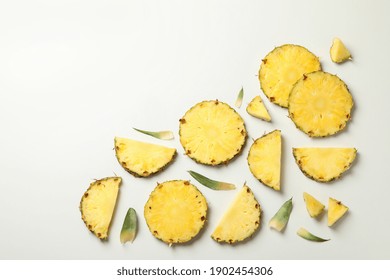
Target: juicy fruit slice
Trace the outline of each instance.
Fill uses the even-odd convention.
[[[342,203],[342,202],[337,200],[333,198],[329,198],[328,211],[328,226],[330,227],[336,223],[340,218],[344,216],[349,209],[348,207],[343,204]]]
[[[336,63],[341,63],[347,60],[349,60],[351,59],[351,55],[349,51],[344,44],[339,38],[334,38],[333,43],[330,49],[330,56],[332,61]]]
[[[304,74],[320,70],[321,66],[318,58],[312,53],[302,46],[287,44],[276,48],[268,54],[262,61],[259,72],[259,79],[262,90],[270,101],[282,107],[288,107],[288,100],[289,94],[293,86]]]
[[[290,217],[293,205],[292,202],[292,198],[291,198],[285,202],[271,219],[269,222],[269,226],[274,229],[280,232],[281,231],[285,228],[287,224]]]
[[[255,177],[264,184],[276,190],[280,190],[281,164],[281,157],[282,141],[281,134],[280,130],[275,130],[257,139],[252,145],[249,151],[248,157],[247,159],[250,170]]]
[[[194,171],[188,170],[189,174],[200,183],[205,186],[211,189],[216,190],[231,190],[235,189],[235,185],[229,183],[217,181],[213,180],[198,173]]]
[[[207,204],[206,200],[200,191],[193,185],[187,181],[179,180],[175,180],[158,184],[151,194],[144,208],[144,215],[150,231],[155,237],[171,245],[177,243],[183,243],[189,241],[196,236],[203,227],[207,217]]]
[[[131,242],[135,239],[137,228],[137,217],[136,212],[133,208],[129,208],[126,214],[122,227],[120,234],[120,242],[123,244],[129,241]]]
[[[355,148],[335,148],[293,148],[293,154],[296,162],[303,173],[309,178],[319,182],[329,182],[339,178],[345,171],[349,169],[356,157],[357,151]]]
[[[303,196],[304,200],[306,204],[306,208],[308,212],[311,217],[316,217],[318,216],[324,211],[325,205],[324,205],[319,201],[311,195],[305,192],[304,191]]]
[[[254,117],[267,121],[271,121],[271,117],[268,112],[260,96],[257,96],[252,99],[252,100],[248,105],[246,109],[247,112]]]
[[[343,129],[351,117],[351,112],[353,105],[353,100],[351,95],[348,90],[347,85],[339,78],[335,75],[320,71],[307,74],[300,79],[294,86],[291,91],[289,97],[289,105],[288,109],[290,119],[295,123],[296,127],[311,137],[323,137],[335,134]]]
[[[245,142],[247,134],[243,120],[235,110],[225,103],[217,101],[204,101],[197,104],[185,113],[185,114],[180,120],[180,141],[187,155],[194,160],[200,163],[208,165],[217,165],[227,163],[240,153]]]
[[[176,154],[176,149],[154,144],[123,138],[115,137],[115,146],[116,156],[119,162],[125,170],[137,177],[146,177],[158,172],[168,165],[174,158]]]
[[[259,227],[261,215],[261,209],[259,204],[250,188],[248,186],[244,185],[237,195],[232,203],[219,222],[211,236],[216,242],[225,242],[231,244],[242,241],[252,236]]]
[[[331,240],[329,239],[325,239],[317,236],[311,233],[304,228],[300,228],[297,232],[298,235],[303,238],[310,241],[319,242],[325,242]]]
[[[105,239],[108,237],[108,233],[112,217],[114,212],[120,185],[122,179],[119,177],[109,177],[99,180],[97,180],[90,184],[88,189],[83,196],[80,203],[80,208],[82,219],[89,230],[93,233],[100,239]]]

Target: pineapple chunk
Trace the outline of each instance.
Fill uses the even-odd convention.
[[[252,99],[252,100],[248,105],[246,109],[247,112],[254,117],[267,121],[271,121],[271,117],[268,112],[260,96],[257,96]]]
[[[240,153],[245,142],[247,134],[243,120],[235,110],[225,103],[217,101],[204,101],[197,104],[185,113],[185,114],[180,120],[180,141],[187,155],[194,160],[200,163],[212,166],[227,163]]]
[[[144,216],[150,231],[155,237],[170,245],[177,243],[183,243],[189,241],[196,236],[203,227],[207,217],[207,204],[206,200],[200,191],[193,185],[187,181],[179,180],[174,180],[158,184],[151,194],[144,208]]]
[[[344,44],[339,38],[334,38],[333,43],[330,49],[330,56],[332,61],[336,63],[341,63],[347,60],[351,60],[351,55],[349,51]]]
[[[308,212],[311,217],[316,217],[320,215],[323,211],[325,207],[323,204],[311,195],[306,192],[304,192],[303,195],[304,200],[306,204],[306,208]]]
[[[353,105],[353,100],[345,83],[336,76],[322,71],[317,71],[303,76],[293,87],[289,96],[289,105],[288,109],[290,118],[298,128],[311,137],[323,137],[335,134],[344,128],[351,117],[351,112]]]
[[[355,148],[293,148],[293,153],[296,163],[304,174],[311,179],[320,182],[329,182],[339,178],[343,173],[349,169],[356,157],[357,151]]]
[[[339,201],[333,198],[329,198],[328,211],[328,226],[330,227],[336,223],[340,218],[344,216],[349,209],[348,207],[341,203],[341,201]]]
[[[211,236],[216,242],[225,242],[231,244],[242,241],[252,236],[259,227],[261,214],[261,209],[259,204],[250,188],[245,185],[243,187],[236,196],[234,200],[219,222]]]
[[[281,157],[282,141],[281,134],[280,130],[275,130],[257,139],[252,145],[249,151],[248,157],[247,159],[250,170],[255,177],[264,184],[278,191],[280,190],[281,164]]]
[[[89,230],[93,233],[100,239],[107,239],[111,220],[114,212],[120,184],[122,179],[119,177],[110,177],[99,180],[97,180],[90,184],[88,189],[83,196],[80,203],[80,208],[82,219]]]
[[[301,78],[303,74],[312,72],[322,69],[318,58],[304,47],[290,44],[286,44],[276,48],[268,54],[262,61],[259,72],[259,79],[262,90],[270,101],[282,107],[288,107],[288,96],[294,84]]]
[[[171,162],[172,162],[176,154],[176,149],[154,144],[142,142],[130,139],[115,137],[115,146],[116,156],[119,162],[125,170],[137,177],[146,177],[158,172],[164,168]]]

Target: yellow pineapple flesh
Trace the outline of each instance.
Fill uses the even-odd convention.
[[[334,38],[333,43],[330,49],[330,52],[331,60],[336,63],[341,63],[352,59],[352,58],[351,54],[342,41],[338,38]]]
[[[267,55],[262,61],[259,72],[259,79],[262,90],[270,101],[282,107],[288,107],[288,96],[293,86],[304,74],[320,70],[321,66],[318,58],[312,53],[305,48],[301,46],[290,44],[286,44],[276,48]]]
[[[225,103],[217,101],[204,101],[197,104],[185,113],[185,114],[180,120],[180,141],[187,155],[194,160],[200,163],[208,165],[217,165],[227,163],[242,151],[247,135],[243,119],[235,110]]]
[[[198,189],[187,181],[179,180],[174,180],[158,184],[151,194],[147,202],[144,207],[144,216],[150,231],[155,237],[171,245],[177,243],[182,243],[187,242],[194,238],[200,231],[203,227],[207,218],[207,203],[205,198]]]
[[[253,235],[259,227],[261,215],[261,208],[253,193],[249,187],[245,185],[239,192],[232,203],[219,222],[212,234],[211,237],[218,242],[224,242],[232,244],[246,239]]]
[[[134,140],[125,138],[115,137],[115,146],[116,156],[119,162],[125,170],[137,177],[147,177],[162,170],[164,168],[171,162],[172,162],[176,154],[176,149],[154,144]]]
[[[318,217],[324,210],[325,206],[319,201],[311,195],[304,191],[303,196],[306,206],[306,208],[308,212],[311,217]]]
[[[348,207],[344,205],[341,201],[337,201],[339,200],[333,198],[329,198],[328,211],[328,226],[330,227],[332,226],[346,214],[349,209]]]
[[[248,105],[246,109],[247,112],[254,117],[267,121],[271,121],[271,117],[268,112],[260,96],[255,96]]]

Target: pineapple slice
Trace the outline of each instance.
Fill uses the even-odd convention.
[[[243,120],[235,110],[225,103],[217,101],[204,101],[197,104],[185,113],[185,114],[180,120],[180,141],[187,155],[194,160],[200,163],[208,165],[217,165],[227,163],[240,153],[245,142],[247,134]]]
[[[356,157],[357,151],[355,148],[293,148],[293,153],[296,163],[304,174],[311,179],[320,182],[329,182],[339,178],[343,173],[349,169]]]
[[[231,244],[242,241],[252,236],[259,227],[261,214],[261,209],[259,204],[250,188],[248,186],[244,185],[235,198],[229,209],[225,213],[215,229],[211,236],[216,242],[225,242]]]
[[[122,179],[119,177],[109,177],[99,180],[97,180],[90,184],[88,189],[83,196],[80,203],[80,208],[82,219],[89,230],[93,233],[100,239],[107,239],[111,220],[114,212],[120,184]]]
[[[250,170],[254,176],[264,184],[278,191],[280,190],[281,164],[281,157],[282,141],[281,134],[280,130],[275,130],[257,139],[252,145],[249,151],[248,157],[247,159]]]
[[[248,105],[246,109],[247,112],[254,117],[267,121],[271,121],[271,117],[268,112],[260,96],[257,96],[252,99],[252,100]]]
[[[289,116],[298,128],[311,137],[323,137],[335,134],[344,128],[351,117],[351,112],[353,105],[353,100],[345,83],[336,76],[322,71],[317,71],[303,76],[294,86],[291,91],[289,98]]]
[[[119,162],[125,170],[137,177],[146,177],[158,172],[164,168],[171,162],[172,162],[176,154],[176,149],[149,143],[123,138],[115,137],[115,146],[116,156]]]
[[[304,200],[306,204],[306,208],[308,212],[311,217],[316,217],[320,215],[323,211],[325,207],[323,204],[311,195],[306,192],[304,192],[303,195]]]
[[[341,203],[341,201],[339,201],[333,198],[329,198],[328,211],[328,226],[330,227],[336,223],[340,218],[344,216],[349,209],[348,207]]]
[[[207,204],[206,200],[200,191],[188,181],[178,180],[174,180],[158,184],[150,196],[144,208],[144,216],[150,231],[155,237],[170,245],[177,243],[183,243],[189,241],[197,235],[204,226],[207,216]]]
[[[330,49],[330,56],[332,61],[336,63],[341,63],[347,60],[351,60],[352,59],[351,55],[349,51],[344,44],[339,38],[334,38],[333,43]]]
[[[320,70],[321,66],[318,58],[312,53],[302,46],[287,44],[276,48],[268,54],[262,61],[259,72],[259,77],[261,88],[270,101],[282,107],[288,107],[288,96],[294,84],[306,73]]]

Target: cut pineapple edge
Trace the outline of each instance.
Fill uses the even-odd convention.
[[[259,75],[260,87],[269,100],[275,104],[287,108],[289,94],[293,86],[304,74],[316,71],[321,70],[319,58],[302,46],[291,44],[286,44],[276,48],[266,55],[261,64],[259,71]]]
[[[206,199],[198,189],[188,181],[182,180],[171,180],[157,185],[150,195],[144,207],[144,216],[149,229],[153,236],[170,245],[180,243],[184,243],[193,239],[202,229],[206,221],[208,208]]]
[[[252,191],[247,185],[244,185],[236,195],[230,206],[224,214],[211,235],[212,239],[220,243],[225,242],[231,244],[243,241],[252,236],[259,228],[261,216],[261,208]]]
[[[254,142],[250,148],[248,155],[247,160],[251,173],[261,182],[265,185],[279,191],[280,189],[281,165],[282,143],[281,130],[275,130],[271,132],[262,136],[254,141]]]
[[[109,229],[112,218],[114,212],[120,185],[122,180],[120,177],[108,177],[103,179],[97,180],[91,183],[89,187],[82,197],[80,204],[80,210],[82,218],[87,228],[99,238],[103,240],[108,238]]]
[[[303,196],[306,206],[306,208],[310,216],[310,217],[314,218],[317,217],[322,214],[325,208],[325,205],[323,204],[313,196],[306,192],[305,193],[304,191]]]
[[[183,146],[186,155],[197,162],[202,164],[216,166],[214,165],[226,164],[240,153],[245,143],[247,134],[244,122],[240,115],[231,107],[227,104],[217,100],[204,101],[197,104],[187,111],[180,120],[180,128],[179,132],[181,145]]]
[[[342,40],[336,37],[336,38],[333,39],[333,41],[332,45],[330,49],[330,56],[332,61],[336,63],[340,63],[344,62],[348,60],[352,60],[352,57],[350,52],[346,47],[342,41]]]
[[[309,178],[319,182],[329,182],[337,179],[352,166],[357,154],[357,148],[322,147],[308,148],[293,148],[293,155],[297,164],[302,172]]]
[[[347,206],[346,206],[340,201],[334,198],[329,197],[328,208],[328,226],[331,227],[345,215],[349,209]]]
[[[255,96],[248,105],[246,109],[247,113],[254,117],[270,122],[271,121],[271,117],[263,102],[263,101],[260,96]]]
[[[335,75],[320,71],[316,71],[305,75],[295,83],[291,90],[289,97],[288,110],[290,119],[295,123],[296,127],[311,137],[325,137],[335,134],[344,129],[351,118],[351,113],[353,106],[353,100],[346,84],[340,78]]]
[[[125,170],[137,177],[147,177],[160,171],[166,167],[173,161],[176,155],[176,149],[154,144],[125,138],[115,137],[115,149],[117,160]]]

